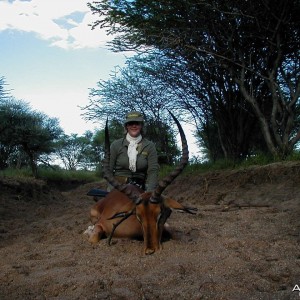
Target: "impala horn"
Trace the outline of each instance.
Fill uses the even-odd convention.
[[[182,146],[182,156],[180,162],[180,164],[167,176],[162,179],[159,183],[157,187],[152,193],[152,195],[150,201],[153,203],[157,203],[161,202],[161,195],[168,185],[170,185],[173,181],[183,170],[187,164],[188,163],[189,155],[188,147],[186,137],[182,128],[177,118],[168,110],[168,111],[172,117],[176,124],[178,128],[180,134]]]

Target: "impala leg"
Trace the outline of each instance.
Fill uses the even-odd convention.
[[[95,224],[93,229],[88,233],[89,237],[88,241],[93,244],[98,243],[100,240],[104,232],[102,226],[98,224]]]
[[[91,211],[90,212],[90,219],[92,223],[92,224],[96,224],[96,223],[99,219],[100,215],[97,209],[98,208],[92,207]]]

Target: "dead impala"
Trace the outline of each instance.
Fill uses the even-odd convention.
[[[91,220],[94,225],[88,233],[90,243],[96,243],[104,236],[108,237],[108,243],[110,244],[112,237],[129,238],[144,238],[144,254],[151,254],[161,248],[161,240],[163,232],[166,230],[164,226],[173,209],[193,214],[196,209],[183,206],[175,200],[162,196],[162,193],[165,189],[182,171],[188,162],[188,148],[186,138],[182,128],[179,122],[172,113],[170,113],[178,127],[181,138],[182,146],[182,155],[180,163],[173,172],[160,181],[156,189],[152,192],[145,192],[136,186],[128,184],[122,184],[117,181],[109,169],[110,146],[107,123],[105,129],[105,158],[103,164],[104,178],[115,188],[111,192],[97,202],[92,208],[90,214]]]

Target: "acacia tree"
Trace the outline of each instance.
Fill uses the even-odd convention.
[[[107,116],[111,119],[122,121],[124,117],[124,111],[137,110],[141,111],[145,116],[147,122],[147,118],[160,119],[164,116],[165,108],[172,108],[172,100],[170,99],[169,90],[161,90],[165,87],[157,84],[153,84],[154,77],[145,76],[144,71],[134,63],[134,60],[130,59],[126,63],[126,67],[120,68],[115,72],[110,75],[110,79],[106,81],[99,81],[97,84],[97,88],[93,88],[90,90],[89,101],[89,105],[83,108],[85,119],[89,120],[93,119],[104,120]]]
[[[39,112],[33,111],[28,104],[22,101],[15,100],[14,98],[10,98],[7,100],[2,102],[0,106],[1,115],[0,132],[0,144],[6,149],[11,149],[6,156],[1,159],[4,168],[8,165],[8,161],[12,155],[16,156],[17,151],[19,153],[18,157],[21,158],[26,154],[26,162],[31,168],[33,175],[37,178],[37,165],[41,156],[45,154],[49,154],[54,151],[53,142],[58,138],[62,131],[56,118],[50,118],[44,114]]]
[[[216,67],[213,73],[205,60],[201,65],[201,77],[188,67],[188,63],[184,59],[162,57],[161,53],[154,53],[145,57],[137,56],[134,60],[136,65],[143,70],[146,75],[151,75],[151,83],[157,86],[161,86],[162,93],[168,89],[172,99],[172,107],[178,110],[182,114],[186,115],[185,121],[197,124],[197,131],[201,140],[201,145],[204,145],[209,156],[213,160],[220,158],[240,159],[245,157],[252,153],[254,146],[254,142],[259,133],[257,126],[257,122],[253,114],[249,113],[251,109],[249,105],[240,92],[237,86],[223,69]]]
[[[294,146],[300,138],[299,116],[300,74],[299,68],[300,62],[299,48],[300,44],[300,23],[299,19],[300,5],[299,1],[295,0],[285,1],[257,0],[249,2],[241,1],[203,1],[197,0],[189,1],[185,0],[176,2],[167,0],[157,1],[138,0],[134,1],[117,0],[109,1],[104,0],[88,4],[94,14],[98,14],[99,18],[94,24],[94,28],[98,26],[107,29],[108,33],[117,34],[111,45],[114,51],[133,50],[149,47],[155,47],[171,57],[183,57],[188,63],[188,67],[201,77],[201,65],[204,59],[210,67],[212,73],[216,66],[223,69],[237,86],[256,117],[269,152],[276,156],[284,157],[291,152]]]
[[[6,118],[7,118],[6,113],[6,103],[8,99],[8,93],[5,88],[6,83],[4,77],[0,77],[0,121],[1,119],[0,126],[0,169],[3,169],[7,167],[8,163],[8,159],[10,155],[14,150],[13,146],[3,142],[6,140],[5,131],[7,131]]]
[[[85,117],[95,118],[99,119],[101,115],[110,114],[117,114],[123,116],[123,111],[128,106],[139,105],[140,109],[148,108],[145,112],[154,111],[154,117],[159,116],[162,112],[155,113],[155,107],[166,107],[178,111],[178,115],[187,122],[197,124],[197,130],[202,141],[201,145],[206,148],[209,157],[213,160],[224,157],[234,159],[241,159],[250,154],[253,149],[254,138],[259,131],[255,130],[257,123],[253,115],[249,113],[249,106],[237,89],[237,85],[228,78],[227,74],[217,69],[212,75],[203,62],[202,73],[202,78],[187,68],[187,63],[182,59],[168,58],[156,52],[151,54],[134,56],[127,61],[127,68],[122,69],[108,81],[99,83],[99,89],[92,89],[92,98]],[[158,132],[162,133],[165,125],[156,118],[148,128],[148,132],[157,142],[157,147],[165,153],[166,161],[170,161],[167,145],[167,131],[164,135],[155,133],[156,127]],[[149,118],[146,122],[150,125]],[[144,97],[138,97],[139,93]],[[113,104],[112,98],[116,102]]]
[[[65,134],[61,136],[55,145],[56,151],[57,156],[62,162],[67,170],[76,170],[79,166],[84,168],[88,167],[87,165],[91,163],[90,158],[91,146],[91,142],[93,134],[88,131],[83,136],[79,136],[76,134],[67,135]]]
[[[120,68],[118,72],[112,74],[110,79],[106,81],[100,81],[97,88],[91,89],[90,96],[90,104],[82,109],[85,110],[84,117],[89,120],[102,120],[103,124],[107,117],[115,122],[123,124],[125,114],[129,111],[137,110],[142,112],[145,117],[146,125],[147,137],[152,140],[156,144],[160,161],[166,163],[172,163],[178,154],[178,151],[172,128],[169,124],[170,116],[166,113],[166,109],[171,109],[174,103],[171,96],[172,91],[162,86],[157,80],[154,84],[155,77],[145,75],[145,71],[134,63],[134,60],[128,60],[126,68]]]

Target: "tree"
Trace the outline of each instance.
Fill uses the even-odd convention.
[[[157,127],[157,132],[164,132],[163,123],[159,121],[165,107],[177,111],[181,119],[191,123],[196,122],[200,139],[205,137],[206,142],[201,144],[211,148],[206,148],[211,158],[222,158],[241,159],[250,155],[253,148],[254,137],[260,131],[254,130],[257,123],[253,115],[249,113],[250,108],[244,98],[239,92],[236,84],[222,70],[216,69],[212,75],[203,61],[202,67],[202,77],[189,70],[187,64],[183,59],[168,58],[159,53],[155,52],[150,55],[141,55],[135,56],[128,60],[126,68],[122,69],[107,82],[102,82],[99,89],[93,89],[92,100],[87,113],[89,117],[99,119],[111,105],[110,112],[121,115],[125,108],[133,104],[148,108],[145,112],[152,111],[159,122],[152,122],[148,130]],[[167,148],[165,135],[157,134],[152,134],[157,143],[158,149],[164,149],[163,153],[170,153],[166,161],[170,162],[174,152]],[[222,149],[216,157],[215,149]],[[216,130],[212,130],[211,126],[217,126]],[[157,106],[162,109],[156,111]],[[149,118],[146,122],[150,125]],[[131,97],[132,93],[137,97]],[[112,99],[116,99],[114,105]],[[143,96],[138,97],[139,93]]]
[[[26,153],[27,161],[31,168],[33,175],[37,177],[37,166],[40,155],[47,154],[54,152],[53,142],[58,138],[62,131],[56,118],[50,118],[44,114],[39,112],[33,111],[27,103],[10,98],[2,103],[0,107],[1,114],[0,135],[1,147],[6,149],[11,149],[1,161],[7,160],[12,153],[17,151]]]
[[[253,148],[253,144],[258,133],[257,123],[249,105],[240,92],[237,85],[224,70],[216,66],[213,73],[205,59],[195,74],[188,66],[188,62],[183,59],[171,58],[162,57],[160,53],[155,53],[147,56],[147,60],[142,59],[138,56],[135,60],[137,65],[143,70],[145,74],[151,75],[151,81],[153,85],[160,86],[162,91],[168,91],[168,95],[171,95],[173,109],[175,108],[183,114],[187,116],[185,120],[191,120],[197,124],[197,130],[201,139],[205,138],[205,143],[200,143],[206,147],[208,153],[211,152],[210,158],[219,158],[242,159],[250,155]],[[216,152],[216,149],[221,149],[221,152]],[[201,72],[201,76],[197,75]]]
[[[9,90],[8,92],[5,88],[6,84],[5,78],[4,77],[0,77],[0,103],[6,100],[9,96]]]
[[[9,97],[8,93],[5,88],[6,83],[4,77],[0,77],[0,121],[1,119],[0,126],[0,170],[5,169],[8,165],[8,159],[10,155],[14,150],[14,146],[10,144],[5,144],[4,141],[6,139],[5,132],[7,130],[7,126],[6,124],[7,120],[6,109],[6,101],[7,103]]]
[[[99,26],[107,29],[108,33],[117,35],[111,44],[113,51],[144,49],[154,47],[171,57],[183,57],[188,63],[188,67],[201,77],[201,63],[205,60],[209,66],[212,74],[215,67],[222,68],[239,88],[239,92],[247,102],[256,118],[268,149],[272,155],[284,157],[291,152],[296,143],[300,140],[299,114],[300,76],[300,57],[299,53],[300,39],[300,23],[299,19],[300,3],[296,0],[281,0],[277,1],[265,0],[257,0],[250,3],[245,1],[216,1],[212,2],[196,0],[190,1],[185,0],[176,2],[167,0],[157,1],[138,0],[134,1],[109,1],[104,0],[88,4],[92,12],[99,15],[99,19],[94,23],[93,28]]]
[[[70,136],[65,134],[60,137],[55,146],[57,155],[61,160],[67,170],[75,170],[81,166],[85,166],[88,160],[89,156],[90,145],[92,134],[93,133],[87,132],[83,136],[79,136],[76,134],[71,134]]]
[[[173,163],[178,154],[178,150],[171,126],[169,125],[170,121],[170,117],[166,110],[173,108],[172,103],[171,90],[166,88],[157,81],[154,83],[155,78],[145,73],[143,69],[136,64],[134,59],[127,60],[127,67],[119,69],[119,72],[112,74],[110,80],[98,82],[98,89],[91,89],[90,96],[90,104],[84,108],[85,113],[84,115],[86,119],[95,119],[105,121],[106,117],[113,121],[113,127],[118,123],[123,125],[124,116],[126,112],[136,110],[141,111],[145,117],[146,125],[147,137],[155,143],[157,147],[160,161],[162,163]]]
[[[89,97],[90,104],[83,109],[85,112],[84,117],[89,120],[92,119],[99,119],[105,120],[107,115],[111,119],[115,119],[121,122],[124,117],[124,107],[126,112],[136,110],[141,111],[144,115],[147,121],[148,116],[155,119],[160,119],[164,114],[165,108],[172,108],[172,102],[167,90],[162,91],[162,86],[153,83],[154,78],[150,76],[144,76],[144,72],[140,67],[136,65],[134,59],[129,59],[126,63],[126,67],[120,68],[115,72],[110,75],[110,79],[106,81],[99,81],[96,88],[91,89]]]

